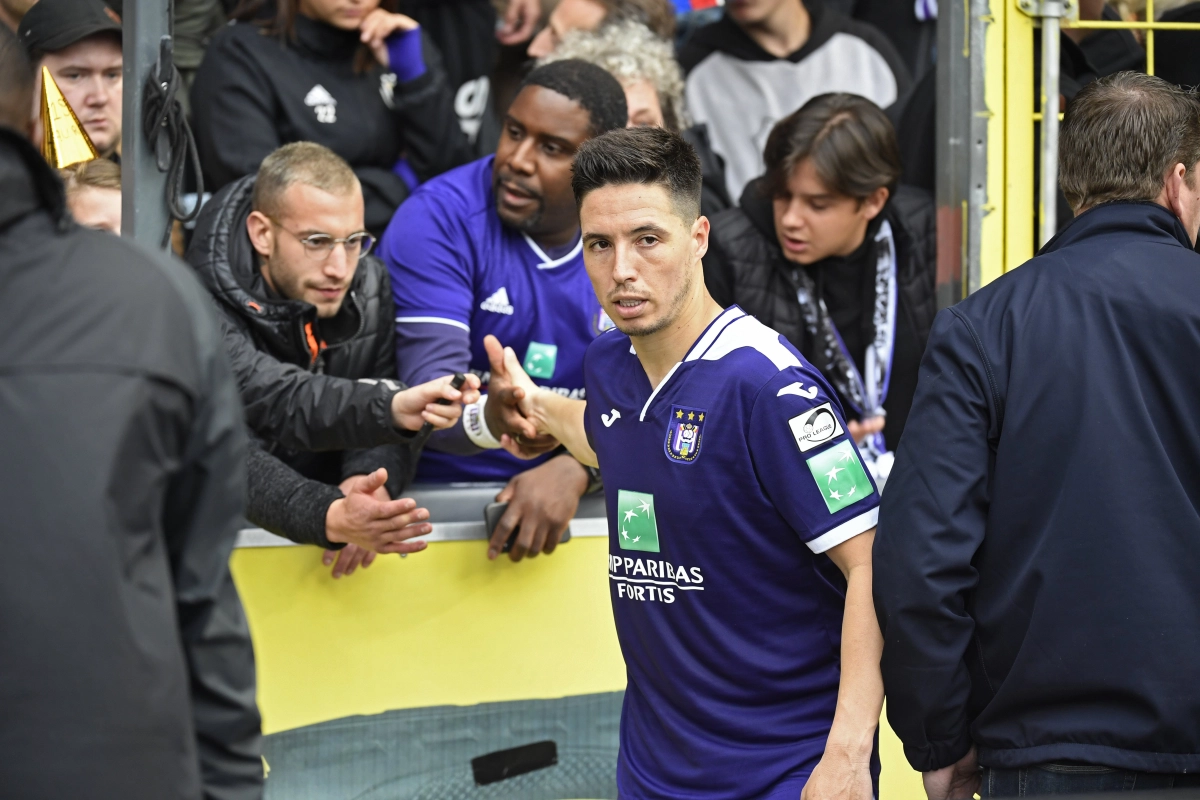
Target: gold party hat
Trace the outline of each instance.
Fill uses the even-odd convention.
[[[97,151],[80,122],[46,67],[42,67],[42,88],[41,119],[43,131],[42,153],[49,164],[57,170],[99,157]]]

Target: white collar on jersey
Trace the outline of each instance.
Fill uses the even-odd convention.
[[[583,246],[581,235],[575,246],[569,253],[557,259],[551,259],[533,239],[523,232],[522,235],[528,245],[538,257],[541,262],[537,265],[539,269],[552,269],[570,261],[580,254]]]
[[[738,319],[746,316],[745,312],[735,305],[726,309],[712,322],[701,336],[692,346],[682,361],[676,363],[653,390],[643,407],[639,416],[639,422],[643,421],[648,410],[657,395],[667,384],[675,373],[683,363],[699,359],[712,345],[729,324]]]

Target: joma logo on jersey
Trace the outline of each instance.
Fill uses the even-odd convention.
[[[699,457],[702,440],[703,427],[707,415],[705,410],[678,406],[673,406],[669,418],[664,446],[666,455],[670,460],[682,463],[692,463]]]

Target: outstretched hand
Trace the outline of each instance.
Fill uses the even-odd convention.
[[[430,514],[425,508],[418,508],[414,500],[406,498],[389,500],[386,489],[387,470],[381,468],[367,475],[353,476],[343,481],[340,487],[345,496],[333,502],[326,513],[326,537],[331,542],[353,545],[365,551],[382,554],[393,553],[406,554],[419,552],[427,547],[425,542],[408,540],[432,532],[432,526],[426,522]],[[364,558],[360,559],[364,568],[373,560]]]
[[[462,413],[462,406],[476,402],[479,398],[480,379],[475,374],[468,374],[461,390],[455,390],[451,384],[453,376],[448,375],[399,392],[393,396],[391,409],[394,423],[397,427],[408,430],[419,430],[424,422],[428,422],[436,429],[446,429],[455,425]],[[437,400],[446,400],[448,404],[439,404]]]
[[[530,459],[554,449],[559,444],[557,440],[541,431],[529,416],[532,411],[531,398],[538,388],[524,371],[511,347],[503,347],[495,336],[489,335],[483,340],[491,368],[487,405],[485,411],[486,423],[493,434],[498,435],[505,449],[521,458]]]

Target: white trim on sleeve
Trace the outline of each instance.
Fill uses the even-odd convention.
[[[813,540],[806,543],[809,548],[815,553],[822,553],[848,540],[869,530],[877,525],[878,517],[878,505],[868,511],[838,526]]]
[[[434,323],[450,325],[464,330],[470,333],[470,326],[459,321],[447,318],[428,316],[398,317],[395,320],[396,323],[408,323],[412,322],[423,323]]]

